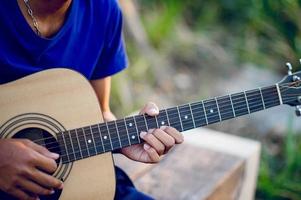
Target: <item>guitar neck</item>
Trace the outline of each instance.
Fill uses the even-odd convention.
[[[62,133],[58,133],[57,138],[60,146],[62,162],[67,163],[93,156],[143,142],[139,136],[140,132],[145,131],[163,126],[171,126],[182,132],[188,130],[208,125],[255,112],[283,104],[278,85],[275,85],[256,89],[219,97],[160,110],[159,115],[153,117],[146,115],[139,115],[128,117],[114,121],[99,124],[67,131]]]

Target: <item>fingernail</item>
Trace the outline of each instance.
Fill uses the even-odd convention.
[[[58,159],[59,158],[59,154],[55,153],[51,153],[51,157],[55,159]]]
[[[145,150],[149,150],[150,148],[150,144],[149,146],[146,142],[143,147],[144,147]]]
[[[168,127],[166,126],[161,126],[160,129],[162,130],[164,130]]]
[[[141,132],[140,135],[141,138],[144,138],[147,133],[148,132]]]
[[[158,114],[158,110],[154,108],[151,108],[149,111],[149,112],[151,115],[155,115]]]
[[[50,192],[50,196],[51,195],[55,193],[55,190],[51,190]]]

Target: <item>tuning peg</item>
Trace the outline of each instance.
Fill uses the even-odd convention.
[[[296,116],[300,117],[301,115],[301,106],[297,105],[299,106],[296,106],[296,111],[295,109]]]
[[[293,70],[291,63],[287,62],[289,63],[286,63],[286,67],[288,68],[288,75],[292,75],[292,68]],[[301,58],[300,61],[301,63]]]

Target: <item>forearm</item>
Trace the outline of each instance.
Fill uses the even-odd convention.
[[[90,81],[91,84],[97,96],[102,112],[105,112],[110,111],[110,102],[109,104],[110,99],[111,81],[111,77],[106,77],[104,78]]]
[[[111,77],[107,77],[105,78],[91,81],[91,84],[94,89],[99,101],[100,109],[101,107],[103,117],[105,121],[111,121],[116,119],[116,118],[110,109],[110,99],[111,81]]]

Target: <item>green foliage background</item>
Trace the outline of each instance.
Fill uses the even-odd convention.
[[[301,39],[300,35],[301,21],[301,0],[295,0],[213,0],[209,1],[201,0],[190,0],[186,1],[178,0],[139,0],[143,13],[152,13],[152,20],[144,20],[146,29],[153,44],[157,47],[172,34],[173,28],[178,25],[179,20],[188,25],[188,28],[206,35],[217,41],[232,50],[238,60],[243,62],[248,61],[264,66],[272,66],[280,61],[287,60],[294,60],[296,65],[301,51]]]
[[[301,56],[301,0],[212,0],[208,1],[202,0],[138,0],[139,8],[139,12],[150,43],[154,47],[159,51],[166,43],[173,42],[174,29],[181,25],[190,31],[199,34],[208,38],[223,46],[235,59],[239,63],[253,63],[260,67],[265,67],[277,72],[284,72],[286,69],[278,64],[284,61],[291,61],[295,67],[295,70],[300,69],[298,60]],[[263,147],[262,156],[256,194],[256,199],[301,199],[301,141],[300,134],[294,133],[290,128],[292,123],[288,122],[288,132],[285,138],[268,138],[267,141],[263,141]],[[139,58],[139,50],[128,43],[128,52],[133,64],[137,63],[144,64]],[[140,71],[131,71],[134,76],[140,77],[142,73],[147,73],[147,68],[140,68]],[[276,145],[278,150],[276,152],[272,152],[269,145]]]

